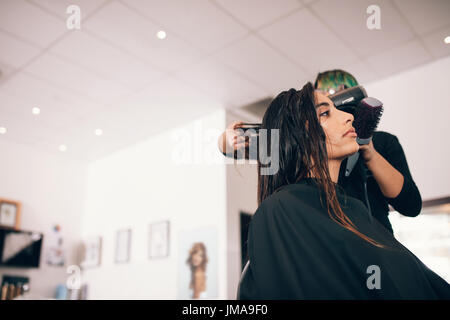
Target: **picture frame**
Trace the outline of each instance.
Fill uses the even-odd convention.
[[[21,203],[17,201],[6,199],[0,198],[0,227],[13,229],[18,230],[20,226]]]
[[[149,258],[151,259],[164,258],[169,256],[170,246],[170,222],[166,220],[164,221],[157,222],[149,224]]]
[[[116,240],[115,261],[117,263],[126,263],[130,261],[131,241],[131,229],[123,229],[116,232]]]
[[[83,258],[81,264],[81,268],[93,268],[101,266],[102,246],[102,237],[97,236],[95,237],[91,237],[83,241]]]

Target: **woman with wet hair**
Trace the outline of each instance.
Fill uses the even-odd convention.
[[[266,144],[268,152],[261,153],[258,162],[258,207],[249,226],[248,243],[248,261],[244,269],[238,292],[238,299],[450,299],[450,285],[428,268],[413,254],[395,239],[391,233],[376,219],[370,220],[368,210],[360,200],[347,196],[345,192],[337,183],[341,162],[359,149],[352,123],[354,119],[352,114],[338,110],[327,96],[314,89],[311,83],[307,83],[300,91],[293,89],[280,93],[271,103],[263,118],[262,129],[267,131],[267,141],[271,142],[271,135],[277,130],[279,142]],[[275,174],[262,174],[266,160],[264,154],[278,153],[279,167]]]
[[[349,176],[345,175],[348,158],[342,161],[338,180],[338,184],[345,190],[347,194],[362,201],[370,210],[370,214],[388,229],[392,233],[394,232],[388,217],[390,204],[399,214],[411,217],[418,216],[422,208],[422,198],[409,169],[405,154],[398,138],[391,133],[377,130],[368,144],[359,146],[361,155]],[[317,75],[314,85],[315,89],[327,96],[358,85],[356,78],[348,72],[340,69],[335,69],[322,72]],[[243,137],[238,135],[239,131],[235,129],[244,123],[241,121],[235,121],[228,126],[226,131],[219,136],[218,145],[219,149],[225,156],[236,157],[243,153],[237,153],[237,149],[243,152],[246,158],[250,158],[250,153],[248,152],[249,144]],[[230,154],[226,154],[225,150],[231,150]]]

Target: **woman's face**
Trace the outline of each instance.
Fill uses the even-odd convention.
[[[354,129],[352,125],[354,118],[352,114],[340,110],[336,108],[331,100],[325,95],[319,91],[315,90],[316,106],[316,113],[327,138],[327,150],[329,159],[344,159],[350,155],[355,153],[359,150],[359,146],[356,140],[356,133],[345,133],[350,129]]]
[[[203,261],[204,255],[203,250],[198,250],[193,254],[192,258],[192,262],[193,266],[200,266]]]

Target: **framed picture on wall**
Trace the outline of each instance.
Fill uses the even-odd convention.
[[[159,258],[163,258],[169,256],[169,242],[170,226],[169,221],[163,221],[159,222],[150,224],[149,229],[149,259]]]
[[[115,262],[118,263],[125,263],[130,261],[131,239],[131,229],[125,229],[117,231],[116,237],[116,241]]]
[[[83,243],[83,260],[81,264],[82,268],[91,268],[100,266],[101,262],[102,246],[102,238],[98,236],[99,237],[93,237],[86,239]]]
[[[0,227],[4,227],[14,229],[19,229],[20,219],[20,210],[21,206],[20,202],[4,199],[0,198]]]

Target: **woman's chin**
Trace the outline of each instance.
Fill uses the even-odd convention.
[[[359,145],[355,140],[355,144],[348,148],[348,152],[346,156],[347,157],[352,155],[358,152],[359,150]]]
[[[359,151],[360,147],[358,143],[356,141],[355,139],[354,144],[355,148],[354,146],[354,152],[351,154],[353,154]]]

